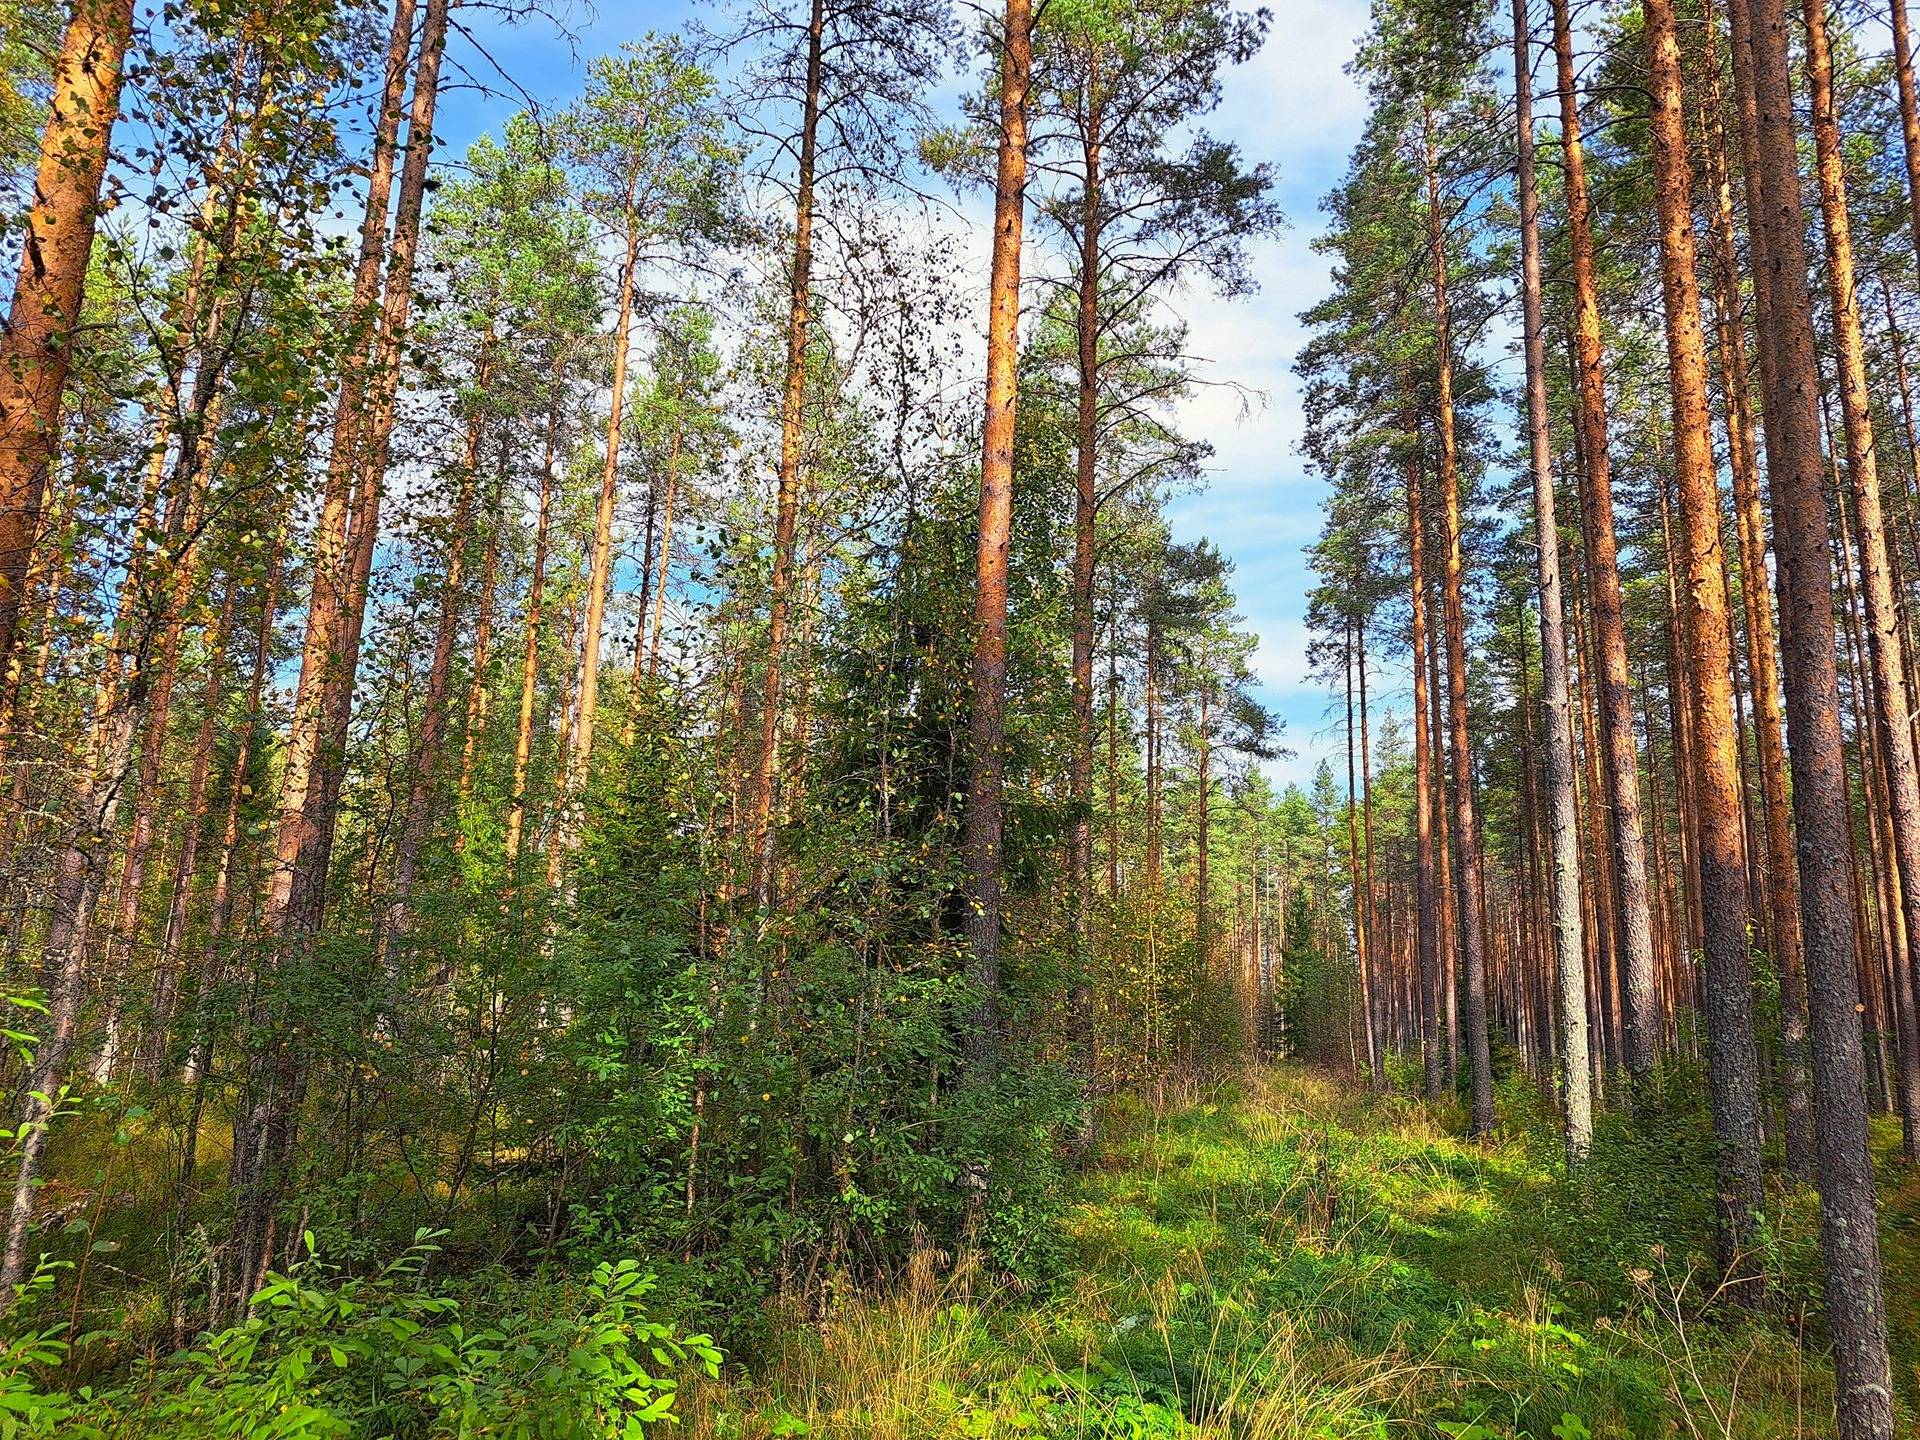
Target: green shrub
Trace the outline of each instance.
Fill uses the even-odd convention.
[[[434,1237],[424,1231],[400,1258],[372,1275],[345,1278],[314,1256],[286,1275],[272,1275],[254,1298],[251,1317],[105,1392],[80,1391],[72,1402],[40,1383],[68,1355],[65,1339],[50,1330],[16,1336],[0,1354],[0,1437],[59,1436],[82,1440],[137,1436],[160,1440],[321,1440],[325,1437],[392,1437],[396,1440],[437,1440],[483,1436],[514,1440],[641,1440],[657,1423],[674,1418],[677,1372],[696,1362],[712,1377],[722,1356],[705,1335],[683,1336],[644,1315],[653,1279],[630,1260],[598,1266],[583,1284],[521,1286],[513,1306],[487,1318],[465,1316],[461,1299],[424,1281]]]

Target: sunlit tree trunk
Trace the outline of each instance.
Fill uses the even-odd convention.
[[[1684,703],[1691,717],[1692,773],[1687,795],[1696,843],[1704,943],[1708,1076],[1723,1229],[1723,1269],[1733,1269],[1762,1211],[1758,1082],[1749,957],[1749,899],[1732,686],[1733,663],[1721,524],[1693,225],[1692,188],[1673,0],[1643,0],[1668,362],[1673,407],[1675,479],[1681,523],[1682,612],[1691,664]]]
[[[478,587],[473,645],[467,693],[464,704],[464,724],[458,786],[460,814],[464,815],[471,800],[481,740],[486,728],[490,694],[490,672],[499,565],[502,507],[504,503],[510,442],[503,435],[492,493]]]
[[[1000,925],[1003,867],[1004,716],[1007,654],[1007,610],[1024,196],[1027,168],[1027,105],[1031,80],[1033,15],[1030,0],[1007,0],[1001,37],[998,158],[990,288],[986,393],[978,525],[973,646],[971,667],[970,774],[963,835],[969,906],[966,924],[969,953],[966,976],[973,993],[973,1009],[965,1027],[965,1054],[971,1082],[990,1083],[998,1066]],[[985,1176],[964,1176],[977,1195]]]
[[[1377,1085],[1384,1075],[1373,1022],[1370,965],[1370,914],[1364,883],[1360,825],[1361,793],[1356,780],[1356,763],[1354,681],[1355,640],[1353,623],[1349,620],[1345,640],[1344,670],[1345,684],[1345,726],[1348,791],[1346,813],[1348,841],[1352,931],[1352,952],[1363,1031],[1363,1052],[1370,1080]]]
[[[556,393],[548,414],[536,525],[523,618],[523,637],[512,777],[503,852],[510,877],[514,873],[524,838],[544,608],[547,564],[557,483],[556,468],[559,422],[558,374],[555,375]]]
[[[649,679],[657,677],[668,575],[672,557],[672,543],[676,496],[683,439],[683,425],[676,421],[671,440],[665,474],[659,549],[655,569],[655,586],[647,656],[646,673]]]
[[[353,696],[399,378],[413,295],[413,271],[429,168],[449,0],[429,0],[424,12],[390,245],[387,206],[411,36],[412,0],[396,0],[352,310],[355,318],[372,317],[372,358],[350,362],[343,378],[322,509],[305,641],[284,768],[280,818],[264,926],[284,961],[289,946],[306,946],[321,929]],[[269,1263],[276,1202],[286,1177],[305,1081],[305,1062],[282,1015],[253,1068],[246,1109],[237,1119],[233,1158],[234,1238],[227,1311],[237,1314]],[[384,261],[385,298],[375,307]]]
[[[0,328],[0,673],[11,663],[27,576],[59,430],[61,404],[80,315],[113,128],[118,115],[123,62],[131,37],[134,0],[76,0],[53,64],[49,116],[40,144],[32,204],[23,228],[20,270],[5,326]]]
[[[420,851],[425,842],[434,806],[434,788],[451,708],[449,696],[455,649],[465,597],[466,564],[474,523],[474,509],[487,417],[486,391],[492,376],[493,335],[490,328],[481,336],[466,440],[449,527],[433,649],[422,706],[420,733],[413,749],[406,805],[394,861],[391,894],[381,941],[383,950],[395,938],[404,936],[410,925],[410,903]]]
[[[589,553],[588,576],[573,684],[578,706],[561,759],[558,812],[550,853],[571,853],[579,839],[597,717],[602,634],[613,568],[613,534],[639,260],[640,222],[629,194],[626,245],[619,277],[612,345],[612,373],[601,480]]]
[[[157,972],[143,1068],[152,1079],[157,1079],[171,1029],[179,976],[179,968],[205,823],[216,728],[226,684],[226,657],[240,586],[230,569],[225,579],[221,608],[209,636],[205,678],[185,794],[181,805],[182,831],[172,870],[165,925],[157,959]]]
[[[1386,975],[1375,958],[1381,947],[1375,898],[1374,820],[1371,796],[1371,758],[1366,659],[1365,623],[1356,623],[1355,636],[1360,746],[1359,757],[1360,798],[1364,860],[1364,904],[1369,944],[1362,949],[1362,995],[1368,1026],[1373,1077],[1376,1084],[1385,1085],[1385,1054],[1388,1044],[1384,990]]]

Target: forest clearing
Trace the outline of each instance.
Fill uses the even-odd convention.
[[[1920,97],[1904,0],[644,0],[8,0],[0,17],[0,1080],[0,1440],[588,1440],[1063,1436],[1099,1440],[1894,1440],[1920,1427],[1920,432],[1910,340],[1920,326]]]
[[[1510,1090],[1512,1125],[1491,1148],[1460,1143],[1459,1116],[1414,1100],[1372,1098],[1302,1069],[1263,1070],[1160,1112],[1134,1105],[1113,1117],[1105,1154],[1068,1214],[1074,1283],[1050,1297],[975,1297],[962,1275],[920,1281],[880,1304],[852,1307],[771,1363],[755,1385],[691,1394],[687,1435],[1255,1437],[1373,1436],[1423,1432],[1455,1437],[1790,1436],[1811,1433],[1831,1383],[1797,1341],[1804,1313],[1695,1325],[1691,1319],[1713,1285],[1710,1212],[1684,1141],[1670,1137],[1660,1157],[1626,1148],[1578,1188],[1555,1175],[1553,1126],[1534,1096]],[[1910,1386],[1916,1363],[1915,1247],[1888,1247],[1896,1348]],[[1780,1265],[1814,1265],[1810,1214],[1782,1216]],[[1885,1201],[1889,1233],[1910,1232],[1920,1214],[1920,1189],[1909,1180]],[[1648,1236],[1689,1230],[1696,1245],[1631,1263]]]

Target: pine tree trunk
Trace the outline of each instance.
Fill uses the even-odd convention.
[[[386,245],[387,201],[411,31],[412,0],[397,0],[352,311],[356,317],[372,313],[385,255],[385,294],[375,320],[371,361],[350,363],[342,384],[321,518],[305,644],[286,756],[274,871],[264,924],[280,952],[269,963],[278,969],[321,931],[348,731],[400,369],[413,296],[413,270],[428,175],[449,0],[428,0],[421,30],[391,244]],[[229,1315],[244,1309],[249,1285],[267,1267],[279,1193],[285,1182],[305,1083],[305,1063],[285,1014],[274,1014],[265,1052],[255,1057],[246,1111],[237,1118],[233,1158],[235,1215]]]
[[[612,577],[612,544],[639,257],[640,223],[629,194],[626,221],[628,235],[620,272],[613,337],[611,385],[601,481],[589,554],[588,576],[574,685],[578,707],[562,757],[557,822],[551,837],[550,853],[570,854],[579,842],[597,716],[602,632]]]
[[[1160,786],[1160,743],[1161,715],[1158,690],[1159,637],[1154,621],[1149,617],[1146,626],[1144,662],[1145,716],[1146,724],[1144,770],[1146,809],[1146,873],[1149,893],[1158,897],[1164,865],[1164,846]]]
[[[1910,210],[1910,227],[1916,248],[1920,248],[1920,101],[1916,100],[1915,79],[1910,27],[1906,0],[1889,0],[1889,20],[1892,38],[1895,75],[1903,142],[1903,151]]]
[[[1348,793],[1347,822],[1354,969],[1364,1033],[1363,1051],[1370,1081],[1377,1085],[1384,1075],[1372,1018],[1372,990],[1369,961],[1370,915],[1363,886],[1362,860],[1359,821],[1360,795],[1356,779],[1355,714],[1353,673],[1354,669],[1354,625],[1348,621],[1344,670],[1346,690],[1345,717]]]
[[[1907,700],[1908,678],[1879,483],[1863,329],[1856,288],[1852,241],[1824,0],[1808,0],[1806,6],[1808,74],[1842,417],[1854,507],[1868,659],[1872,668],[1875,728],[1887,787],[1888,812],[1906,936],[1920,936],[1920,779]],[[1905,1044],[1900,1070],[1904,1149],[1909,1161],[1920,1161],[1920,1056],[1915,1056],[1917,1030],[1911,969],[1897,965],[1891,990]]]
[[[0,674],[11,664],[26,581],[59,432],[61,404],[81,310],[113,128],[118,114],[123,62],[131,37],[134,0],[75,0],[53,68],[50,116],[40,145],[32,206],[25,221],[20,271],[5,326],[0,328]]]
[[[1437,407],[1441,447],[1442,511],[1445,537],[1444,608],[1448,708],[1452,750],[1453,832],[1460,882],[1455,904],[1465,1013],[1462,1017],[1470,1067],[1471,1133],[1478,1138],[1491,1131],[1494,1118],[1487,1007],[1483,861],[1475,801],[1468,714],[1463,532],[1452,387],[1453,376],[1446,253],[1431,110],[1426,116],[1425,148],[1428,238],[1433,277],[1437,358]]]
[[[1767,584],[1767,540],[1759,480],[1731,181],[1727,168],[1716,25],[1709,10],[1703,33],[1704,94],[1699,108],[1707,136],[1705,153],[1716,202],[1709,213],[1720,377],[1727,404],[1725,419],[1736,516],[1754,729],[1767,849],[1768,912],[1772,956],[1779,979],[1786,1152],[1788,1171],[1802,1180],[1812,1179],[1814,1160],[1811,1099],[1807,1080],[1805,967],[1799,915],[1799,881],[1792,826],[1773,610]]]
[[[1190,1078],[1198,1078],[1198,1045],[1206,986],[1211,977],[1212,923],[1211,900],[1211,767],[1212,751],[1211,674],[1206,644],[1203,637],[1200,658],[1199,717],[1196,764],[1194,910],[1194,963],[1189,979],[1188,1016],[1186,1028],[1186,1067]]]
[[[1780,0],[1730,0],[1740,112],[1756,160],[1746,174],[1750,229],[1760,240],[1757,288],[1767,296],[1760,338],[1786,692],[1807,970],[1826,1300],[1835,1367],[1840,1440],[1891,1440],[1894,1430],[1875,1193],[1867,1124],[1847,848],[1847,779],[1839,717],[1829,526],[1823,492],[1816,356],[1785,18]]]
[[[548,414],[537,519],[523,619],[523,638],[512,779],[509,795],[509,810],[504,841],[504,856],[511,884],[524,837],[544,607],[547,562],[557,485],[556,468],[560,420],[557,373],[556,393]]]
[[[1024,195],[1027,167],[1027,107],[1032,68],[1033,15],[1030,0],[1007,0],[1004,15],[995,214],[990,285],[986,399],[978,525],[973,649],[971,666],[970,773],[963,838],[970,904],[966,924],[969,952],[966,977],[973,992],[973,1010],[965,1025],[964,1050],[971,1084],[990,1084],[998,1069],[999,991],[1008,586]],[[977,1195],[986,1177],[972,1172],[962,1179]]]
[[[1733,664],[1721,523],[1692,216],[1692,191],[1673,0],[1643,0],[1669,375],[1673,401],[1675,481],[1680,509],[1685,631],[1691,667],[1685,702],[1692,721],[1691,829],[1696,839],[1704,946],[1709,1093],[1719,1187],[1723,1270],[1734,1270],[1763,1212],[1758,1070],[1752,1011],[1748,928],[1750,919],[1741,788],[1732,689]]]
[[[1574,288],[1577,413],[1586,465],[1582,490],[1590,609],[1598,667],[1598,714],[1614,862],[1616,932],[1624,975],[1626,1065],[1637,1083],[1650,1075],[1658,1056],[1657,1004],[1639,772],[1612,501],[1605,374],[1591,221],[1577,100],[1568,0],[1553,0],[1554,46],[1557,60],[1571,269]]]
[[[1581,910],[1578,824],[1568,663],[1547,393],[1537,189],[1532,114],[1532,83],[1527,0],[1513,0],[1518,150],[1518,195],[1522,236],[1523,333],[1530,474],[1532,479],[1546,759],[1553,951],[1560,1016],[1560,1083],[1569,1167],[1578,1167],[1590,1150],[1593,1125],[1584,941]],[[1416,712],[1420,702],[1416,667]]]
[[[1371,759],[1364,623],[1355,625],[1357,673],[1357,694],[1360,730],[1359,775],[1364,863],[1364,906],[1369,944],[1362,949],[1362,996],[1369,1029],[1369,1045],[1374,1083],[1384,1087],[1387,1037],[1384,1009],[1383,976],[1375,957],[1380,948],[1375,893],[1374,826],[1371,799]]]
[[[474,637],[467,694],[464,705],[464,726],[458,785],[459,812],[464,815],[471,800],[480,744],[485,731],[489,705],[491,653],[498,578],[502,511],[505,498],[510,440],[503,435],[490,500],[476,606]]]
[[[218,716],[225,691],[227,646],[235,614],[239,585],[229,570],[219,613],[208,645],[207,672],[182,810],[182,834],[172,870],[166,921],[157,961],[157,975],[143,1071],[157,1081],[171,1030],[179,976],[179,967],[207,810],[206,800]]]
[[[807,353],[809,345],[816,150],[821,98],[824,0],[811,0],[807,62],[796,179],[795,236],[790,285],[773,556],[759,746],[749,822],[749,840],[753,847],[753,904],[764,916],[773,900],[776,842],[772,815],[780,708],[780,671],[785,643],[801,481]]]
[[[1415,823],[1417,840],[1415,888],[1418,913],[1418,960],[1421,1007],[1424,1092],[1429,1099],[1438,1099],[1445,1085],[1441,1042],[1440,947],[1435,825],[1436,802],[1426,656],[1429,650],[1424,553],[1425,518],[1416,425],[1410,415],[1407,421],[1409,448],[1406,469],[1409,562],[1411,579],[1411,632],[1415,785]]]

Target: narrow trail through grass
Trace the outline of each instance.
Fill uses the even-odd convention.
[[[1734,1437],[1751,1440],[1830,1434],[1830,1383],[1811,1315],[1749,1315],[1709,1300],[1704,1257],[1669,1237],[1697,1232],[1701,1218],[1679,1175],[1612,1182],[1604,1148],[1578,1188],[1555,1173],[1550,1129],[1518,1119],[1505,1138],[1484,1148],[1459,1142],[1458,1116],[1413,1100],[1364,1095],[1314,1073],[1281,1066],[1162,1111],[1131,1104],[1111,1115],[1101,1157],[1069,1212],[1061,1281],[1047,1294],[1010,1295],[979,1276],[942,1271],[935,1256],[891,1299],[846,1303],[820,1328],[796,1329],[756,1374],[686,1395],[692,1436],[973,1437],[1399,1437]],[[1915,1267],[1920,1264],[1920,1187],[1908,1176],[1888,1200],[1888,1246],[1903,1403],[1915,1398]],[[1795,1280],[1785,1293],[1807,1293],[1799,1276],[1812,1268],[1812,1217],[1804,1198],[1779,1200],[1777,1248],[1757,1262]],[[1646,1145],[1614,1168],[1644,1176]],[[1528,1096],[1516,1091],[1508,1110],[1525,1112]]]

